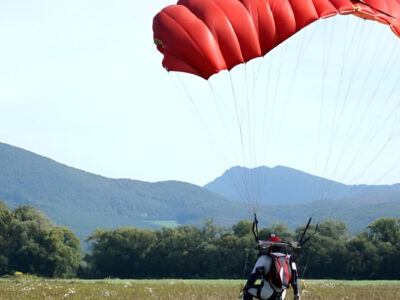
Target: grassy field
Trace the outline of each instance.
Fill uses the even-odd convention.
[[[226,299],[238,299],[239,290],[244,281],[234,280],[119,280],[115,279],[109,280],[61,280],[47,279],[25,276],[0,279],[0,299],[119,299]],[[343,281],[321,280],[308,280],[302,282],[302,299],[322,299],[326,300],[335,299],[377,299],[400,299],[400,281]],[[293,293],[289,293],[286,299],[291,300]]]

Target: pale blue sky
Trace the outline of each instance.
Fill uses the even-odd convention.
[[[237,127],[228,116],[224,123],[219,122],[220,113],[209,105],[213,100],[208,83],[169,74],[161,67],[162,56],[155,49],[152,39],[152,18],[161,9],[174,1],[81,1],[0,1],[0,141],[24,148],[71,166],[108,177],[129,178],[148,181],[179,180],[202,185],[220,175],[226,168],[237,164],[256,165],[285,165],[346,182],[389,183],[400,182],[398,132],[399,125],[396,107],[400,96],[396,89],[399,84],[399,45],[395,36],[383,25],[369,26],[343,17],[311,27],[255,66],[248,66],[245,71],[247,75],[257,71],[256,85],[248,79],[249,98],[260,98],[256,107],[249,109],[251,122],[245,121],[249,134],[244,137],[245,145],[252,144],[253,150],[246,151],[243,159]],[[219,80],[227,75],[223,75],[211,81],[219,98],[229,101],[230,85]],[[370,94],[372,99],[368,110],[354,128],[358,99],[369,99]],[[196,107],[183,95],[180,79],[191,93]],[[235,89],[237,94],[241,94],[241,70],[237,70]],[[233,129],[229,142],[221,124]],[[341,109],[341,103],[331,100],[337,98],[345,99],[347,113]],[[265,98],[286,100],[266,102],[266,110],[259,109]],[[344,37],[342,42],[321,37],[332,36]],[[382,99],[387,100],[387,110],[380,111]],[[389,140],[394,144],[380,151],[381,146]],[[357,76],[360,69],[363,74],[360,80],[348,80]],[[365,134],[345,135],[352,129]],[[320,68],[327,57],[330,63],[328,67]],[[359,35],[371,44],[364,44],[358,40]],[[349,53],[350,49],[362,49],[361,53]],[[374,67],[369,69],[371,58],[375,58]],[[225,158],[217,158],[219,148]],[[197,121],[197,111],[201,112],[201,121]],[[331,120],[338,124],[332,131]],[[377,51],[373,44],[383,45]],[[324,94],[324,107],[319,105]],[[350,66],[342,73],[342,65]],[[359,148],[367,148],[365,152],[359,153]],[[206,132],[211,127],[211,139]],[[209,143],[214,139],[218,146]],[[390,57],[388,67],[385,57]],[[376,92],[375,83],[381,88]],[[353,157],[366,155],[358,160]],[[350,140],[353,145],[344,146]],[[223,110],[234,109],[224,106]]]

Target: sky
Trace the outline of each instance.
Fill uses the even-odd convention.
[[[178,180],[203,185],[218,177],[228,168],[235,165],[254,167],[261,165],[283,165],[349,183],[400,183],[398,132],[398,73],[400,67],[396,37],[382,25],[368,26],[340,17],[323,25],[312,26],[266,57],[245,67],[237,67],[227,84],[225,73],[207,82],[196,78],[166,72],[161,66],[162,56],[153,45],[152,20],[155,14],[173,1],[162,0],[143,1],[40,1],[0,0],[0,142],[20,147],[73,167],[112,178],[128,178],[146,181]],[[245,98],[259,98],[248,107],[249,102],[231,101],[232,96],[244,94],[244,90],[250,90]],[[365,112],[357,106],[359,99],[372,99]],[[379,50],[364,41],[383,46]],[[243,76],[251,77],[243,85]],[[241,113],[235,116],[237,103]],[[370,68],[372,56],[375,66]],[[359,69],[363,77],[358,81]],[[354,145],[346,146],[350,140]],[[353,131],[361,134],[348,134]]]

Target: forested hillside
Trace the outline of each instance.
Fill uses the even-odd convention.
[[[127,179],[111,179],[66,166],[50,159],[16,147],[0,143],[0,199],[5,201],[12,209],[20,205],[30,205],[42,211],[58,224],[69,227],[82,241],[97,228],[111,229],[123,226],[134,226],[138,228],[151,229],[180,225],[200,225],[207,219],[212,219],[216,225],[230,226],[240,220],[252,218],[252,206],[221,196],[207,189],[188,183],[173,181],[157,182],[153,183]],[[273,204],[261,205],[257,211],[264,225],[283,221],[293,230],[311,216],[319,222],[332,218],[346,222],[351,233],[363,229],[375,219],[381,217],[400,217],[400,193],[396,185],[391,187],[383,186],[376,186],[365,192],[350,198],[286,204],[277,197]],[[279,172],[272,176],[268,186],[272,188],[278,197],[280,193],[285,197],[291,193],[292,185],[277,184],[280,182],[306,182],[311,175],[288,168],[278,168]],[[307,191],[303,196],[302,188],[296,189],[297,199],[307,200]],[[270,186],[275,182],[276,187]]]
[[[58,224],[70,227],[82,240],[97,228],[111,229],[121,226],[135,226],[141,228],[160,228],[164,226],[172,226],[180,224],[201,224],[205,218],[213,218],[220,224],[227,225],[246,217],[246,206],[226,199],[196,185],[175,181],[158,182],[154,183],[125,179],[111,179],[66,166],[47,158],[19,148],[0,143],[0,198],[13,208],[19,205],[31,205],[42,211]]]

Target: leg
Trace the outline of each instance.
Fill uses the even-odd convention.
[[[243,291],[243,296],[242,300],[253,300],[253,295],[251,294],[247,291]]]
[[[259,296],[259,292],[261,289],[261,285],[257,284],[256,285],[252,285],[247,291],[245,291],[244,295],[247,295],[248,298],[244,298],[243,300],[252,300],[254,296],[255,297],[258,299],[260,299]]]

